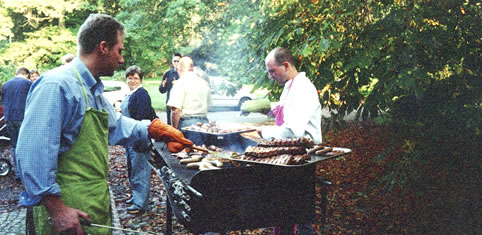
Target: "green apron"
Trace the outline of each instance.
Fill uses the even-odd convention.
[[[66,206],[78,209],[87,213],[92,223],[111,226],[110,207],[109,191],[107,182],[108,166],[108,112],[96,110],[88,106],[86,93],[78,72],[76,71],[79,80],[81,84],[87,107],[82,125],[77,139],[68,151],[61,155],[58,164],[58,170],[56,180],[60,187],[63,201]],[[45,207],[42,205],[34,208],[34,219],[37,234],[57,234],[54,228],[47,222],[49,215]],[[86,226],[83,226],[83,232],[90,234],[110,234],[109,229]]]

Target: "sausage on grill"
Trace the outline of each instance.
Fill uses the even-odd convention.
[[[314,144],[312,140],[307,138],[290,138],[286,139],[275,139],[264,141],[258,143],[258,146],[263,147],[280,147],[299,146],[303,146],[306,148],[311,148],[315,145]]]

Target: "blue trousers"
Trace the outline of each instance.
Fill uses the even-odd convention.
[[[13,159],[15,163],[15,172],[16,176],[15,177],[19,179],[20,178],[18,169],[16,161],[15,150],[16,152],[16,146],[18,138],[19,132],[22,122],[23,121],[9,120],[6,123],[7,131],[10,141],[12,148],[13,155]]]
[[[132,146],[125,146],[126,152],[128,175],[129,180],[132,193],[133,204],[137,206],[140,209],[144,210],[148,210],[150,189],[151,169],[147,161],[151,158],[151,152],[144,153],[140,153],[135,151]]]

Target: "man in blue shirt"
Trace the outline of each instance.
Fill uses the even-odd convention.
[[[111,226],[109,193],[107,181],[108,167],[108,145],[122,145],[137,141],[149,142],[151,138],[166,142],[171,152],[176,147],[193,145],[179,131],[156,119],[152,122],[148,120],[139,121],[120,115],[103,95],[104,88],[100,76],[112,76],[116,68],[124,62],[122,54],[124,47],[124,27],[116,20],[110,16],[102,14],[91,14],[81,26],[77,36],[77,56],[72,62],[44,73],[32,86],[28,94],[24,121],[20,130],[16,153],[18,165],[26,192],[21,194],[20,203],[27,206],[34,206],[33,217],[36,233],[41,234],[55,234],[59,233],[74,234],[110,234],[109,229],[85,226],[80,225],[80,218],[93,223]]]
[[[24,118],[25,106],[27,95],[32,83],[29,79],[29,70],[21,66],[17,71],[15,77],[4,84],[2,88],[2,97],[4,105],[4,116],[7,127],[7,131],[9,136],[12,147],[13,153],[13,158],[15,162],[15,152],[19,130],[21,125]],[[19,167],[15,167],[16,179],[20,179],[18,168]]]

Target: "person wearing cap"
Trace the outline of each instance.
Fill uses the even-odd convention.
[[[156,119],[139,121],[122,115],[116,111],[103,95],[103,86],[100,76],[112,76],[119,65],[125,63],[122,54],[124,47],[124,26],[112,17],[104,14],[91,14],[80,27],[77,36],[77,55],[71,63],[58,67],[43,74],[41,79],[33,84],[28,94],[24,122],[20,130],[16,152],[18,165],[26,192],[21,193],[20,205],[34,207],[32,219],[37,234],[110,234],[110,229],[81,225],[81,220],[107,226],[112,226],[108,181],[108,145],[122,145],[140,141],[148,143],[153,139],[165,142],[170,150],[177,153],[187,146],[191,146],[192,142],[184,138],[180,131]]]

